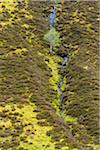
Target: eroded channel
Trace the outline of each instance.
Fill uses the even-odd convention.
[[[57,65],[59,69],[58,68],[60,74],[60,71],[62,73],[57,76],[59,76],[59,79],[57,85],[58,91],[57,89],[58,93],[58,97],[59,109],[59,114],[62,115],[63,109],[63,93],[65,82],[66,82],[65,79],[64,74],[63,76],[64,70],[65,68],[68,63],[68,55],[65,54],[61,52],[57,54],[58,53],[54,51],[54,48],[51,41],[50,44],[50,54],[54,53],[54,55],[57,55],[62,60],[60,64],[59,66],[59,64]],[[57,11],[57,4],[56,0],[53,1],[54,6],[52,11],[49,15],[48,18],[50,30],[53,30],[51,29],[55,28],[56,15]],[[50,38],[52,39],[50,40],[52,40],[56,37],[52,34]]]

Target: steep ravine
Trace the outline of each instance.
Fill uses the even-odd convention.
[[[44,54],[45,60],[46,63],[51,70],[51,76],[49,80],[49,82],[51,86],[56,93],[56,97],[52,102],[52,103],[56,110],[56,113],[64,119],[65,121],[70,122],[76,122],[77,119],[73,117],[72,117],[69,115],[65,115],[65,112],[63,106],[63,92],[65,88],[66,84],[66,77],[64,76],[64,72],[68,64],[69,58],[68,53],[63,53],[59,48],[58,46],[57,48],[53,47],[51,42],[49,42],[50,46],[50,51],[49,49],[46,55],[46,53]],[[56,0],[54,0],[52,5],[53,7],[49,15],[48,16],[48,20],[50,31],[53,29],[57,30],[56,29],[55,25],[57,18],[57,10],[58,4]],[[54,36],[52,32],[50,39],[50,40],[54,39],[55,35]],[[64,43],[60,43],[60,45],[62,44]],[[56,25],[57,27],[57,24]],[[43,57],[43,54],[42,55]]]
[[[68,60],[67,55],[62,54],[64,53],[57,55],[57,52],[54,51],[54,48],[51,42],[50,43],[50,49],[49,58],[49,62],[47,63],[50,68],[51,68],[52,72],[51,82],[52,82],[52,79],[54,83],[55,81],[55,84],[57,92],[57,96],[58,102],[55,102],[59,105],[55,107],[58,107],[58,110],[57,110],[59,113],[61,115],[63,111],[63,94],[65,79],[63,75],[64,69],[66,65],[68,62]],[[50,29],[50,30],[54,28],[55,28],[56,16],[56,10],[57,4],[56,0],[54,0],[54,6],[52,11],[49,15],[48,18]],[[53,57],[58,57],[59,61],[60,59],[60,65],[58,60],[58,63],[57,61],[55,62],[52,58],[52,54],[54,55]],[[53,66],[55,63],[55,71],[53,71]],[[54,38],[54,34],[53,36],[52,34],[50,38],[52,39]],[[50,63],[50,58],[51,60],[54,63],[50,65],[51,61]],[[58,50],[59,49],[55,50],[58,51]],[[54,79],[57,78],[57,80]],[[59,73],[61,72],[62,74]],[[53,83],[49,83],[51,84]]]

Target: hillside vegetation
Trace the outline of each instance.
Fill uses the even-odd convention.
[[[98,16],[98,1],[59,1],[57,4],[57,15],[55,25],[56,31],[54,30],[60,40],[60,44],[56,44],[56,47],[52,53],[49,53],[50,45],[44,39],[49,31],[48,16],[52,10],[54,2],[46,0],[42,1],[26,0],[0,0],[0,150],[99,150],[100,148],[99,142],[98,97],[98,82],[99,78],[98,71],[98,41],[99,37],[98,33],[99,29]],[[63,95],[63,111],[62,116],[59,112],[59,94],[58,83],[61,76],[64,76],[64,83],[62,87]],[[69,59],[68,63],[64,68],[63,72],[58,68],[62,62],[62,55],[68,55]]]

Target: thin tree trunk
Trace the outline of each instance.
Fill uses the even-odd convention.
[[[53,47],[51,43],[50,45],[50,53],[54,52],[53,51]]]

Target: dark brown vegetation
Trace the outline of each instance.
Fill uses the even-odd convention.
[[[57,27],[60,32],[61,32],[62,40],[62,47],[61,45],[62,50],[68,52],[71,56],[70,55],[70,60],[67,67],[66,65],[66,68],[65,73],[67,80],[66,88],[64,94],[64,105],[66,112],[66,114],[72,115],[73,117],[77,117],[80,124],[82,124],[86,127],[88,134],[89,134],[95,137],[96,142],[97,142],[98,136],[98,104],[98,81],[99,77],[98,72],[99,68],[98,67],[98,48],[99,50],[98,43],[99,36],[98,33],[99,28],[98,21],[98,8],[96,0],[92,2],[88,1],[82,2],[83,1],[79,2],[65,2],[62,7],[62,12],[60,18],[60,11],[58,15],[59,20],[57,23]]]

